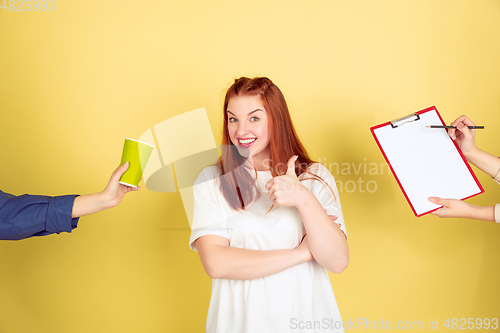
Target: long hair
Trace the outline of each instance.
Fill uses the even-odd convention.
[[[231,140],[228,129],[228,118],[226,113],[229,101],[232,97],[251,96],[256,96],[260,98],[268,117],[268,123],[270,135],[270,167],[273,178],[287,173],[288,160],[294,155],[298,155],[295,165],[295,171],[300,180],[311,179],[319,180],[326,184],[320,177],[308,171],[312,178],[304,178],[300,177],[314,161],[310,159],[307,152],[296,134],[284,96],[279,88],[269,79],[265,77],[258,77],[254,78],[240,77],[229,88],[225,96],[223,108],[223,116],[224,120],[222,140],[222,154],[219,161],[221,166],[220,189],[225,199],[234,210],[239,210],[243,209],[256,199],[259,195],[255,181],[257,174],[256,170],[249,168],[245,157],[241,156]]]

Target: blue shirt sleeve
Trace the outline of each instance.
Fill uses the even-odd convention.
[[[74,200],[77,195],[68,195],[55,197],[34,195],[26,195],[16,196],[0,191],[0,240],[17,240],[35,236],[41,236],[63,232],[71,232],[77,225],[79,218],[72,218],[72,212]]]

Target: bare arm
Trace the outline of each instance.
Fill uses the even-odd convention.
[[[305,229],[309,238],[309,246],[314,259],[323,267],[334,273],[341,273],[348,266],[349,258],[349,254],[347,242],[345,235],[326,213],[317,199],[312,192],[308,192],[306,197],[297,208],[300,212]]]
[[[464,115],[451,122],[451,126],[456,126],[458,129],[452,129],[448,132],[450,136],[459,146],[466,159],[491,177],[496,177],[500,169],[500,158],[493,155],[478,148],[475,143],[475,129],[468,129],[468,126],[474,126],[474,123]]]
[[[298,247],[294,249],[273,250],[265,251],[253,250],[230,247],[228,239],[220,236],[212,235],[207,235],[201,237],[196,240],[196,246],[204,268],[208,275],[215,279],[222,279],[245,280],[260,278],[275,274],[294,266],[308,261],[313,259],[309,250],[306,236]]]
[[[116,206],[120,203],[126,193],[139,190],[139,188],[133,188],[119,183],[119,179],[128,168],[128,162],[123,165],[115,169],[106,187],[102,192],[86,195],[76,197],[73,205],[72,216],[73,218],[87,215],[102,211]]]
[[[495,221],[495,206],[490,206],[484,207],[471,205],[463,201],[456,199],[443,199],[435,197],[428,198],[430,201],[439,205],[443,205],[443,207],[431,213],[432,214],[441,217],[453,217],[466,218],[490,221]]]
[[[482,150],[478,149],[463,155],[467,158],[467,160],[487,174],[492,177],[498,179],[499,175],[498,174],[500,170],[500,158],[497,157]]]

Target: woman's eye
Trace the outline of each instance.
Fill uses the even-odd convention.
[[[251,121],[257,121],[260,119],[257,117],[253,117],[252,116]]]
[[[233,117],[230,117],[229,120],[230,123],[232,123],[236,121],[237,120]]]

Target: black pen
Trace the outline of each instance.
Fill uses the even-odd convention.
[[[430,125],[425,127],[432,128],[439,128],[452,129],[456,129],[456,127],[454,126],[450,126],[434,125]],[[484,129],[484,126],[467,126],[469,130],[470,129]]]

